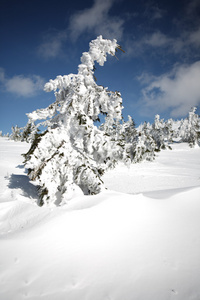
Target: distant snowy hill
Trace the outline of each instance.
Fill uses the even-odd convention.
[[[50,300],[165,300],[177,299],[182,300],[200,300],[200,236],[199,232],[200,224],[200,148],[191,148],[186,144],[172,144],[173,150],[164,150],[157,154],[155,161],[138,163],[127,167],[120,165],[105,174],[103,179],[108,189],[95,196],[78,196],[62,207],[37,207],[37,189],[29,180],[23,167],[23,159],[20,154],[28,151],[29,145],[25,143],[10,141],[5,138],[0,138],[0,299],[5,300],[39,299]]]

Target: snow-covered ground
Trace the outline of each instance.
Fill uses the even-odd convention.
[[[39,207],[34,203],[37,197],[36,188],[29,182],[22,164],[23,160],[20,154],[28,150],[29,144],[10,141],[0,137],[0,299],[5,300],[39,299],[52,300],[167,300],[175,299],[184,300],[200,300],[200,148],[191,149],[185,144],[173,144],[173,150],[162,151],[158,154],[155,161],[132,165],[129,169],[121,165],[104,175],[104,181],[109,190],[95,196],[83,196],[77,197],[64,206],[55,208]]]

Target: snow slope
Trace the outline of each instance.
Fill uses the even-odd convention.
[[[125,193],[134,194],[162,190],[168,190],[168,193],[175,192],[170,190],[188,187],[200,186],[200,172],[199,168],[200,164],[200,151],[199,147],[191,149],[186,143],[177,144],[172,145],[173,150],[166,150],[159,153],[153,162],[144,161],[135,165],[133,164],[128,168],[122,164],[118,167],[110,171],[104,175],[103,179],[109,189]]]
[[[129,169],[121,165],[106,174],[104,178],[108,190],[96,196],[86,196],[78,197],[70,201],[68,205],[56,208],[38,207],[35,203],[37,196],[35,187],[30,183],[25,174],[22,164],[23,158],[19,155],[30,147],[24,143],[19,143],[0,138],[0,299],[5,300],[37,299],[54,300],[159,300],[180,299],[178,300],[200,299],[200,236],[199,232],[200,224],[200,149],[191,149],[185,144],[173,144],[173,151],[164,151],[158,154],[154,162],[145,162],[131,166]]]

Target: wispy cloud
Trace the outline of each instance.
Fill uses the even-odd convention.
[[[194,18],[194,14],[196,14],[197,13],[198,15],[198,10],[200,6],[200,0],[190,0],[189,2],[188,0],[188,5],[186,7],[186,11],[187,15],[193,18]]]
[[[87,32],[93,32],[97,35],[101,34],[106,38],[115,38],[119,39],[122,37],[124,20],[118,16],[116,17],[109,15],[109,11],[116,0],[95,0],[92,7],[78,12],[71,16],[69,27],[70,35],[75,41],[82,33]]]
[[[17,96],[26,97],[30,97],[35,96],[41,89],[42,91],[45,81],[42,77],[41,77],[37,75],[33,75],[25,77],[24,75],[16,75],[10,78],[8,78],[5,74],[4,70],[0,67],[0,84],[2,89],[6,92],[12,93],[16,95]]]
[[[142,90],[143,94],[143,111],[146,115],[154,113],[153,114],[157,111],[162,112],[167,110],[171,110],[171,116],[175,117],[179,117],[185,115],[192,106],[196,106],[200,105],[200,61],[198,61],[190,65],[183,65],[175,66],[171,72],[162,75],[158,77],[147,75],[140,77],[140,81],[147,84]]]
[[[173,41],[173,39],[168,37],[164,34],[159,31],[155,31],[157,32],[154,32],[150,35],[145,37],[141,42],[143,44],[150,45],[148,46],[155,47],[165,47],[170,45]]]
[[[189,43],[190,43],[195,46],[198,47],[200,46],[200,27],[198,28],[194,31],[189,33]]]
[[[193,49],[200,47],[200,21],[199,16],[200,4],[200,0],[192,0],[190,1],[186,1],[178,12],[174,11],[174,15],[168,11],[163,10],[159,7],[151,4],[153,3],[147,1],[144,13],[140,15],[141,19],[141,34],[134,37],[130,37],[126,43],[127,55],[132,56],[140,56],[145,54],[158,53],[166,57],[166,55],[181,55],[188,58],[193,53]],[[166,32],[166,28],[158,27],[161,24],[159,19],[164,19],[161,21],[169,23],[169,28]],[[173,18],[169,22],[169,17]]]
[[[5,79],[5,72],[3,68],[0,68],[0,83],[4,81]]]
[[[109,15],[109,11],[116,1],[121,1],[119,0],[94,0],[93,5],[89,8],[79,11],[75,12],[70,18],[68,27],[62,30],[50,29],[47,32],[43,33],[42,40],[41,44],[37,47],[37,54],[41,57],[46,60],[56,58],[64,54],[63,48],[68,38],[69,39],[75,41],[83,34],[86,33],[98,35],[103,35],[104,38],[113,38],[120,39],[123,34],[123,27],[124,21],[121,17],[117,16],[113,16]]]
[[[179,49],[179,41],[175,41],[173,38],[169,37],[158,30],[157,30],[153,32],[152,33],[143,35],[143,36],[138,39],[128,39],[127,38],[125,47],[126,49],[126,56],[132,57],[138,57],[144,55],[146,52],[149,56],[150,51],[156,51],[158,52],[161,48],[161,51],[164,47],[165,51],[165,56],[167,51],[176,51],[175,48]]]
[[[37,50],[38,55],[45,59],[49,59],[54,58],[60,55],[62,52],[63,43],[66,41],[67,37],[67,31],[65,30],[60,31],[54,30],[49,30],[49,31],[43,34],[43,40],[41,44],[39,46]]]
[[[159,20],[157,19],[162,19],[166,12],[162,9],[153,3],[151,2],[153,1],[148,2],[148,0],[144,5],[145,8],[144,13],[145,18],[147,18],[152,21]]]
[[[139,39],[131,40],[127,40],[126,45],[126,51],[128,56],[140,56],[146,53],[149,55],[149,51],[154,51],[154,53],[159,52],[163,54],[164,56],[173,54],[174,55],[178,55],[182,54],[189,55],[191,49],[200,47],[200,27],[189,31],[184,31],[177,36],[170,36],[161,32],[157,30],[147,35],[145,35]],[[161,52],[160,50],[165,50]]]

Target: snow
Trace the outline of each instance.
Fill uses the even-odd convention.
[[[200,237],[199,233],[200,221],[200,148],[189,148],[187,144],[172,144],[173,151],[164,150],[158,154],[154,162],[144,162],[126,167],[120,164],[114,169],[105,174],[103,178],[108,190],[94,196],[79,196],[71,200],[68,204],[61,207],[50,208],[37,206],[35,202],[37,198],[36,187],[27,179],[23,164],[23,158],[20,154],[26,152],[30,146],[26,143],[10,141],[0,137],[0,299],[11,300],[31,299],[60,300],[152,300],[156,299],[163,300],[176,299],[183,300],[200,300]]]
[[[108,172],[104,175],[103,180],[108,188],[120,192],[131,194],[143,193],[152,191],[165,190],[169,193],[175,189],[199,186],[200,184],[200,173],[199,169],[200,163],[200,152],[199,147],[190,149],[187,143],[179,143],[171,145],[173,150],[165,150],[156,155],[156,158],[153,162],[143,161],[137,164],[133,164],[128,168],[123,164],[121,164],[114,169]]]

